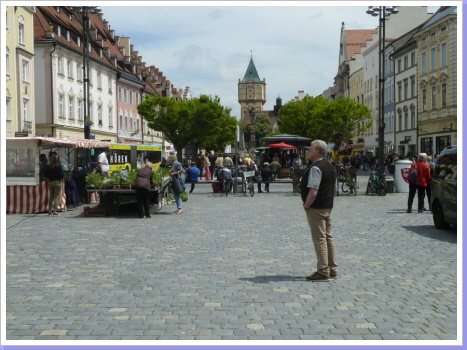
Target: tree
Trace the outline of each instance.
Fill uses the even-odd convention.
[[[272,132],[272,128],[268,116],[264,114],[259,114],[255,116],[255,147],[259,147],[261,143],[260,139],[267,136]],[[251,123],[247,123],[249,124],[244,125],[241,130],[244,134],[244,138],[246,143],[250,142],[252,127]]]
[[[348,98],[342,98],[332,101],[332,102],[322,97],[312,97],[308,95],[301,100],[289,102],[282,106],[279,112],[278,126],[281,133],[287,133],[307,137],[314,139],[321,139],[333,143],[338,144],[343,140],[349,140],[362,131],[370,127],[372,123],[363,123],[364,120],[371,118],[371,111],[366,107]]]
[[[182,155],[182,149],[192,142],[197,147],[207,147],[211,142],[215,148],[233,142],[235,139],[236,118],[230,116],[230,109],[220,105],[220,100],[217,96],[213,98],[211,96],[201,95],[200,97],[189,100],[176,101],[172,98],[153,96],[145,98],[138,106],[138,113],[147,121],[150,128],[162,132],[167,140],[173,144],[177,152],[178,160],[181,161]]]

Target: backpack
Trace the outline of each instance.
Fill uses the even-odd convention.
[[[413,183],[418,185],[418,177],[417,166],[415,166],[410,173],[409,172],[407,179],[408,177],[409,182]]]

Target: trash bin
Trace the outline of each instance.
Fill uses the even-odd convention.
[[[395,162],[395,172],[394,176],[395,182],[396,192],[401,193],[408,193],[409,191],[409,185],[407,177],[408,173],[408,171],[412,163],[410,160],[399,160]]]

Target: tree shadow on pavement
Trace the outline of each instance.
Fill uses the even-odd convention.
[[[421,225],[419,226],[401,226],[402,228],[420,235],[426,237],[450,243],[457,243],[457,227],[453,226],[445,230],[441,229],[437,229],[432,225]]]
[[[306,281],[306,280],[304,276],[300,276],[278,275],[264,275],[262,276],[258,276],[250,278],[239,278],[239,280],[246,281],[254,283],[267,283],[273,282],[294,281]]]

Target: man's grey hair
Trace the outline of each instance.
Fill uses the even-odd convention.
[[[418,160],[421,161],[425,161],[427,157],[427,154],[425,153],[420,153],[418,156]]]
[[[325,156],[327,155],[327,151],[328,149],[327,144],[325,141],[321,140],[315,140],[311,142],[311,145],[315,145],[315,149],[319,151],[320,155],[324,157]]]
[[[152,169],[153,165],[153,163],[149,161],[147,161],[146,164],[147,167]]]

